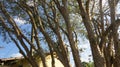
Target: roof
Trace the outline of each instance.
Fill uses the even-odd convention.
[[[23,57],[13,57],[9,58],[4,58],[0,59],[0,65],[2,65],[2,63],[7,64],[15,63],[17,59],[18,60],[25,58]]]
[[[12,60],[23,59],[23,57],[12,57],[8,58],[4,58],[0,59],[0,61],[8,61]]]

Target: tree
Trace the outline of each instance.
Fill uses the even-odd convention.
[[[33,49],[35,53],[38,53],[43,63],[43,67],[47,67],[44,50],[42,46],[41,47],[41,42],[45,39],[49,48],[49,52],[51,53],[52,61],[52,67],[55,67],[54,63],[55,63],[54,59],[53,52],[56,52],[58,58],[62,63],[65,67],[71,67],[70,63],[70,59],[68,54],[69,52],[68,48],[69,45],[71,50],[75,64],[76,67],[82,67],[82,64],[80,59],[78,46],[77,41],[78,41],[77,37],[78,32],[76,32],[76,29],[80,30],[79,29],[79,28],[72,26],[75,23],[70,21],[70,14],[77,14],[82,17],[77,20],[82,20],[81,22],[83,23],[85,27],[87,32],[86,37],[88,38],[90,45],[93,57],[95,67],[119,67],[120,63],[119,57],[120,58],[119,48],[120,48],[119,44],[120,44],[117,31],[120,24],[120,20],[115,20],[116,14],[115,8],[117,8],[117,4],[119,3],[119,0],[112,0],[104,1],[108,4],[104,4],[102,0],[76,0],[78,1],[72,0],[40,0],[36,1],[36,0],[31,1],[27,0],[26,1],[22,0],[16,1],[18,2],[13,1],[9,2],[5,0],[5,2],[7,2],[10,4],[14,4],[13,8],[14,7],[21,11],[20,12],[13,14],[13,11],[10,11],[6,10],[10,7],[6,7],[3,5],[7,5],[0,2],[1,11],[3,16],[0,16],[0,19],[2,26],[7,32],[11,39],[16,45],[25,58],[30,62],[33,67],[38,67],[38,65],[35,60],[34,56],[32,55],[32,51]],[[31,31],[29,31],[30,35],[26,35],[22,30],[16,23],[14,20],[14,16],[18,16],[19,13],[24,13],[26,18],[25,19],[31,26]],[[66,39],[69,43],[67,47],[65,42]],[[45,38],[41,41],[40,38]],[[24,48],[24,51],[21,49]],[[24,16],[19,16],[22,17]]]
[[[112,45],[115,45],[119,44],[118,39],[117,32],[116,32],[118,28],[114,29],[115,28],[111,26],[119,27],[119,21],[116,21],[116,23],[115,22],[115,10],[116,4],[115,6],[116,1],[118,4],[118,1],[114,0],[111,1],[109,0],[110,12],[111,22],[105,22],[104,18],[106,18],[104,14],[106,13],[104,12],[103,11],[102,0],[99,0],[98,5],[99,3],[99,13],[98,11],[99,16],[98,18],[97,16],[97,20],[93,20],[96,18],[96,16],[92,17],[93,16],[90,16],[94,14],[90,14],[89,9],[90,0],[87,0],[85,5],[85,9],[84,6],[83,4],[82,6],[82,2],[81,0],[77,0],[79,4],[80,13],[82,17],[84,24],[88,33],[88,37],[90,44],[93,56],[93,60],[94,60],[95,67],[111,67],[114,62],[113,58],[114,56],[114,49],[111,48],[115,47]],[[115,31],[113,32],[117,34],[111,34],[109,33],[114,33],[110,31],[112,30],[113,31]],[[112,24],[112,23],[115,24],[117,24],[118,26],[117,26],[113,25]],[[105,24],[108,25],[106,29]],[[115,41],[117,41],[117,44],[115,44],[116,43]],[[95,0],[93,1],[95,4]],[[111,40],[113,37],[113,41]],[[117,67],[119,66],[114,66]],[[93,7],[94,9],[94,6]],[[115,37],[117,38],[114,38]],[[115,50],[116,52],[116,49]],[[113,43],[114,42],[114,44]]]

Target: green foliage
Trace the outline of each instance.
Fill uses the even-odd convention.
[[[92,62],[82,62],[83,67],[94,67],[94,63]]]

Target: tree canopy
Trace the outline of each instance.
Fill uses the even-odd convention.
[[[5,1],[0,1],[0,27],[1,33],[5,39],[9,38],[18,48],[20,52],[29,62],[32,66],[33,67],[39,67],[34,56],[34,52],[35,54],[36,52],[41,59],[44,67],[48,67],[45,57],[45,51],[42,45],[47,45],[48,48],[47,48],[51,55],[52,61],[52,67],[55,67],[54,54],[53,56],[54,51],[58,57],[58,58],[65,67],[71,67],[69,53],[71,51],[73,56],[73,60],[76,67],[83,67],[80,57],[80,53],[78,45],[79,39],[81,36],[79,35],[84,35],[84,37],[88,39],[90,44],[91,49],[94,63],[94,67],[119,67],[120,63],[120,40],[119,38],[120,34],[118,33],[118,29],[120,25],[120,20],[116,13],[116,9],[117,9],[119,4],[119,0],[110,0],[106,1],[102,0],[8,0],[3,0]],[[18,24],[18,20],[23,20],[19,23]]]

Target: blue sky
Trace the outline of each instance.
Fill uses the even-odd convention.
[[[5,58],[12,57],[12,55],[17,54],[19,51],[15,45],[14,43],[7,43],[2,41],[2,37],[0,37],[1,42],[0,40],[0,46],[4,47],[0,49],[0,58]]]

